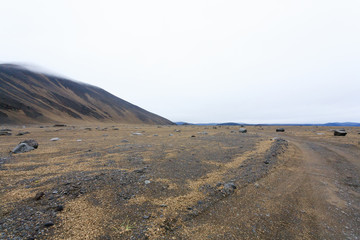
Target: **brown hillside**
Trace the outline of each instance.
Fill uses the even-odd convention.
[[[68,80],[63,78],[40,73],[34,72],[17,65],[7,64],[0,64],[0,123],[13,124],[17,124],[65,122],[108,122],[131,123],[162,124],[173,124],[172,122],[121,99],[97,87]]]

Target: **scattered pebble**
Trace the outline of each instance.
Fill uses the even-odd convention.
[[[64,207],[62,205],[58,205],[55,210],[56,211],[63,211]]]
[[[145,184],[150,184],[151,183],[150,180],[145,180]]]
[[[54,225],[55,224],[51,221],[47,222],[44,224],[44,227],[50,227]]]
[[[57,137],[55,138],[50,139],[50,141],[57,141],[61,139]]]
[[[35,200],[39,200],[45,195],[44,192],[38,192],[35,196],[34,200],[35,198]]]

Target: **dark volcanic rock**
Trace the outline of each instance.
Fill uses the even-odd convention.
[[[14,152],[14,154],[27,152],[35,149],[36,148],[32,147],[25,143],[21,143],[15,147],[12,151],[13,154]]]
[[[62,124],[56,124],[52,127],[66,127],[68,125]]]
[[[11,129],[0,129],[0,132],[6,132],[13,131]]]
[[[26,134],[30,134],[30,132],[26,132],[28,131],[24,132],[20,132],[15,136],[21,136]]]
[[[283,128],[278,128],[277,127],[276,132],[285,132],[285,129]]]
[[[337,129],[339,130],[334,130],[334,136],[346,136],[347,132],[346,131],[342,129]]]
[[[30,146],[36,149],[38,148],[38,142],[33,139],[30,139],[20,142],[20,144],[23,143],[25,143]]]
[[[12,135],[12,133],[5,131],[0,131],[0,136],[8,136]]]
[[[62,205],[58,205],[55,210],[56,211],[63,211],[64,207]]]
[[[51,221],[47,222],[44,224],[44,227],[50,227],[54,225],[55,224]]]
[[[45,195],[44,192],[39,192],[35,195],[34,199],[36,200],[39,200]]]

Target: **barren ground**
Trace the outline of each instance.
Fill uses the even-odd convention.
[[[65,127],[37,126],[22,128],[11,127],[13,136],[0,136],[0,239],[360,239],[360,133],[360,128],[346,128],[348,135],[344,137],[334,137],[329,127],[285,127],[286,133],[275,133],[275,127],[247,127],[249,133],[239,133],[236,126],[192,126],[105,125],[101,126],[69,126]],[[39,144],[38,149],[30,152],[12,155],[8,153],[21,141],[34,138]],[[28,135],[16,136],[19,131],[30,131]],[[41,192],[45,193],[37,201],[34,196]],[[55,225],[47,227],[43,224],[51,222]],[[57,136],[60,141],[49,141]]]

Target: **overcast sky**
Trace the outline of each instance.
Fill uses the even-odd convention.
[[[41,67],[51,72],[100,87],[125,100],[173,121],[207,122],[286,123],[317,123],[335,121],[360,121],[360,0],[335,1],[331,0],[237,1],[168,1],[136,1],[42,0],[0,0],[0,63],[24,63]]]

